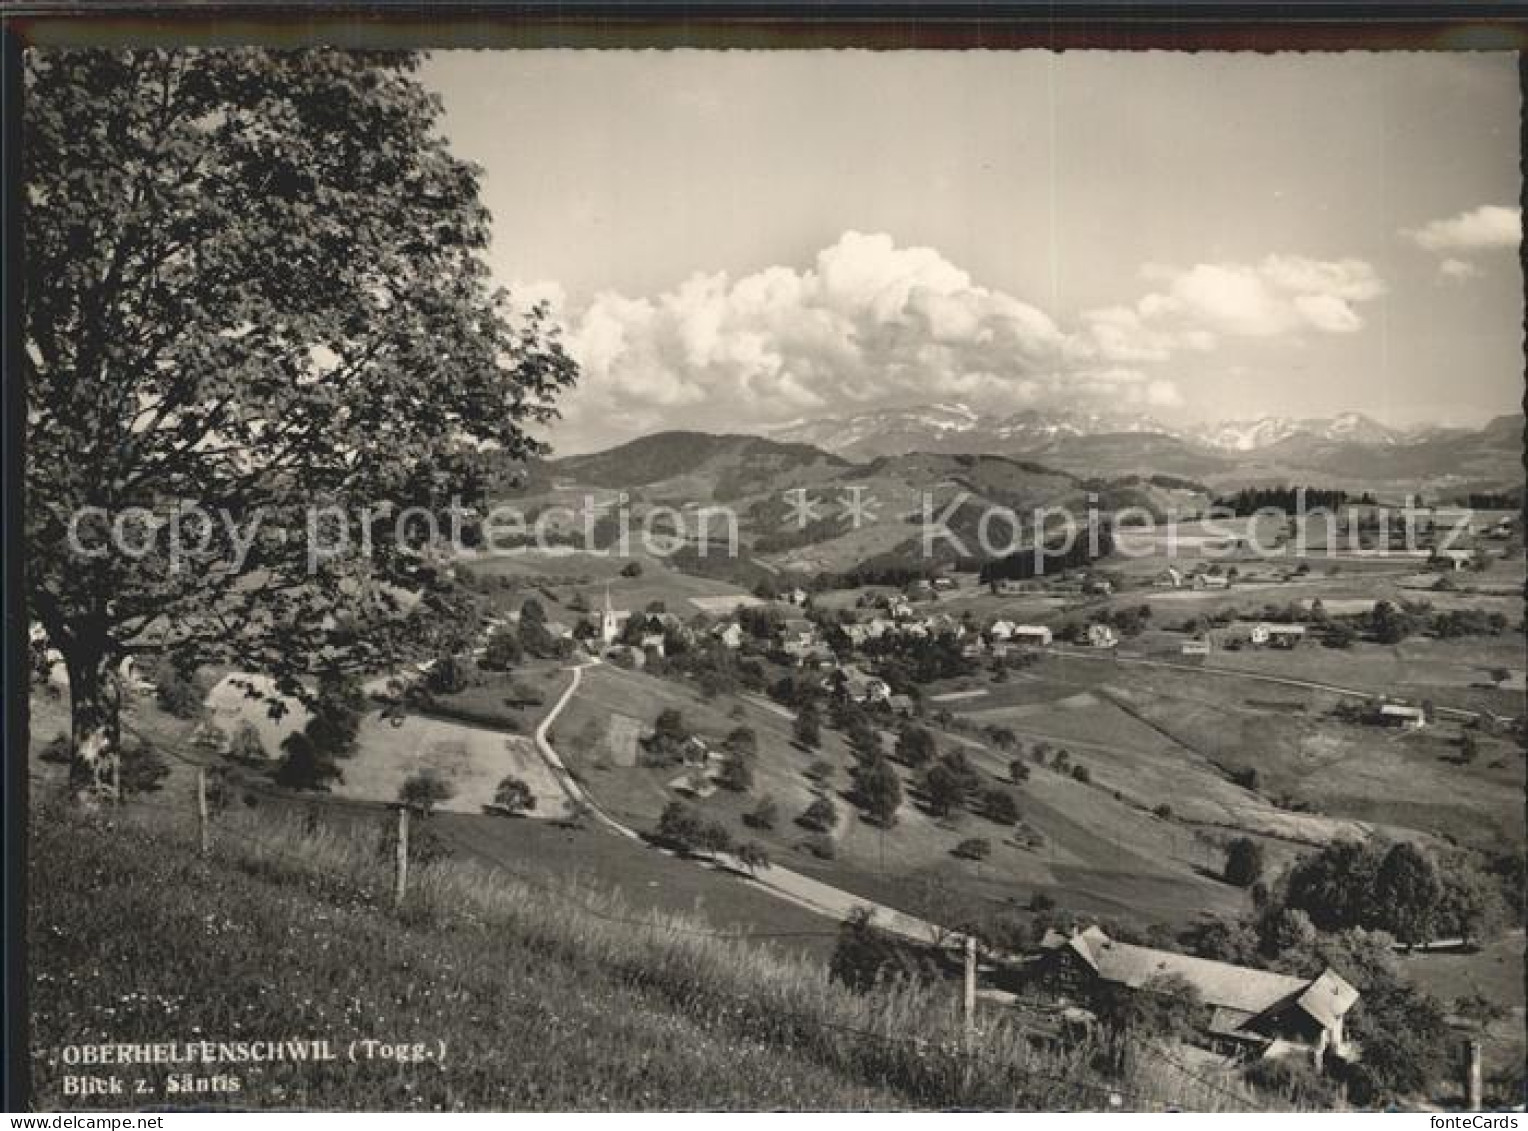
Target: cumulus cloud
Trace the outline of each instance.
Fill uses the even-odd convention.
[[[570,433],[602,438],[661,427],[731,430],[887,405],[957,400],[1000,412],[1060,403],[1072,406],[1166,408],[1182,402],[1178,386],[1155,368],[1185,353],[1211,350],[1222,337],[1309,331],[1345,334],[1362,325],[1357,306],[1383,293],[1383,286],[1367,263],[1271,257],[1256,265],[1204,264],[1185,269],[1154,268],[1149,275],[1159,287],[1135,303],[1088,311],[1065,329],[1043,310],[1017,297],[982,286],[933,248],[898,246],[889,235],[849,232],[819,252],[808,269],[775,266],[741,277],[700,272],[659,296],[634,298],[612,292],[600,293],[578,311],[563,311],[566,345],[582,367],[581,381],[564,406]],[[534,285],[521,291],[556,299],[555,288]]]
[[[1436,253],[1468,253],[1517,248],[1521,237],[1521,212],[1518,208],[1496,205],[1484,205],[1447,218],[1434,220],[1418,228],[1402,230],[1402,235],[1424,249]]]

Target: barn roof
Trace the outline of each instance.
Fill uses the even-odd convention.
[[[1138,989],[1154,978],[1178,976],[1194,987],[1206,1005],[1247,1015],[1261,1014],[1284,1001],[1299,1000],[1317,985],[1310,980],[1111,940],[1101,929],[1093,926],[1067,941],[1105,980]],[[1336,1009],[1341,996],[1332,994],[1329,983],[1312,999],[1330,1007],[1340,1016],[1353,1001]]]

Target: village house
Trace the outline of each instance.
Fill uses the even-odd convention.
[[[800,617],[792,617],[784,620],[780,626],[778,639],[783,649],[791,645],[804,647],[815,642],[817,638],[816,627],[811,621]]]
[[[661,633],[648,633],[641,637],[639,647],[645,653],[654,653],[661,658],[666,655],[665,646],[665,635]]]
[[[604,653],[606,658],[619,664],[623,663],[635,669],[640,669],[645,667],[647,657],[645,652],[637,647],[621,644],[611,645]]]
[[[915,704],[911,697],[905,694],[891,694],[886,701],[887,705],[892,712],[900,717],[911,718],[915,713]]]
[[[1035,647],[1045,647],[1051,645],[1053,641],[1053,633],[1049,627],[1034,625],[1015,625],[1010,639],[1013,644]]]
[[[994,641],[1010,641],[1017,627],[1014,622],[1005,618],[999,618],[987,627],[987,636]]]
[[[730,621],[714,626],[710,634],[729,650],[736,650],[740,648],[745,636],[745,632],[737,621]]]
[[[1091,647],[1098,648],[1114,648],[1118,643],[1118,635],[1111,626],[1104,624],[1091,624],[1088,629],[1088,642]]]
[[[1190,640],[1182,643],[1180,653],[1186,656],[1208,656],[1212,650],[1209,640]]]
[[[1177,589],[1182,587],[1184,580],[1182,573],[1174,567],[1168,567],[1164,572],[1158,575],[1153,581],[1153,587]]]
[[[953,578],[941,576],[933,579],[932,586],[936,591],[946,591],[956,589],[957,585]]]
[[[1398,727],[1417,730],[1427,726],[1426,712],[1420,707],[1394,703],[1384,703],[1378,709],[1376,720],[1380,725]]]
[[[865,672],[856,665],[846,663],[821,681],[821,688],[830,693],[839,691],[855,702],[869,704],[889,702],[892,692],[890,685],[884,680]]]
[[[1220,574],[1199,573],[1193,577],[1192,588],[1199,590],[1222,589],[1230,589],[1230,579],[1228,575]]]
[[[886,610],[893,620],[900,620],[912,617],[915,613],[911,604],[905,597],[898,595],[891,595],[886,602]]]
[[[715,757],[708,744],[703,738],[697,735],[691,735],[680,745],[680,754],[685,766],[704,766]]]
[[[795,606],[804,606],[809,599],[809,593],[803,588],[796,586],[782,594],[784,600]]]
[[[1096,925],[1068,936],[1050,930],[1042,940],[1040,953],[1030,965],[1030,980],[1036,987],[1067,1001],[1087,1001],[1099,988],[1110,986],[1148,992],[1162,979],[1179,979],[1193,988],[1206,1011],[1199,1037],[1204,1043],[1222,1053],[1249,1058],[1302,1056],[1319,1065],[1327,1051],[1343,1059],[1353,1054],[1344,1035],[1344,1019],[1361,995],[1330,967],[1315,978],[1296,977],[1115,941]]]
[[[1435,552],[1435,558],[1438,563],[1446,563],[1454,572],[1465,568],[1471,564],[1474,558],[1473,551],[1458,549],[1446,549]]]

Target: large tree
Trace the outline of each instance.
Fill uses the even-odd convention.
[[[555,396],[576,377],[544,309],[518,310],[491,283],[485,260],[490,218],[479,200],[479,170],[451,155],[440,131],[441,103],[414,78],[419,60],[413,54],[242,50],[41,50],[28,56],[23,123],[25,273],[22,281],[28,452],[25,485],[28,605],[65,661],[70,682],[75,796],[108,791],[120,746],[117,676],[127,655],[163,651],[184,665],[217,660],[273,673],[282,692],[306,696],[311,673],[385,666],[437,625],[460,623],[451,570],[416,506],[439,517],[482,501],[491,470],[538,451],[525,426],[552,418]]]

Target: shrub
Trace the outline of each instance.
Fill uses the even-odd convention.
[[[202,714],[204,703],[204,691],[194,680],[186,675],[172,663],[167,661],[160,664],[155,674],[156,696],[158,703],[168,713],[180,719],[196,719]]]
[[[739,845],[736,850],[737,860],[751,873],[755,873],[758,869],[770,867],[770,860],[766,850],[755,842],[749,841]]]
[[[716,780],[722,787],[735,792],[748,792],[754,785],[754,772],[750,759],[741,753],[735,752],[726,757]]]
[[[1166,803],[1161,803],[1156,806],[1153,811],[1155,816],[1164,820],[1168,820],[1172,818],[1174,812],[1171,806]]]
[[[405,805],[418,810],[427,817],[436,806],[455,797],[456,789],[435,770],[427,768],[418,771],[408,777],[399,789],[398,800]]]
[[[236,761],[254,764],[264,764],[269,758],[258,730],[249,720],[242,720],[229,738],[228,756]]]
[[[897,740],[895,752],[898,759],[910,767],[919,768],[932,761],[938,753],[933,735],[925,728],[909,724],[902,728]]]
[[[480,665],[487,670],[506,672],[512,670],[523,659],[523,650],[517,632],[506,626],[498,629],[492,634],[487,642]]]
[[[952,851],[953,855],[963,859],[978,861],[987,859],[991,852],[991,842],[984,838],[970,838],[960,842]]]
[[[1048,894],[1043,892],[1035,892],[1029,900],[1029,910],[1038,913],[1042,913],[1054,910],[1056,906],[1056,900]]]
[[[491,810],[495,812],[505,814],[516,814],[536,809],[537,800],[529,785],[521,779],[513,775],[506,775],[497,785]]]
[[[819,834],[808,839],[805,843],[805,847],[808,852],[819,860],[833,860],[836,856],[836,845],[833,839],[825,834]]]
[[[779,805],[772,796],[765,796],[758,803],[753,810],[743,817],[744,823],[753,828],[765,830],[773,830],[779,819]]]
[[[866,907],[854,911],[841,927],[830,963],[830,978],[864,993],[881,985],[930,979],[937,976],[937,968],[927,956],[872,925],[873,913]]]
[[[1071,772],[1073,779],[1082,784],[1087,784],[1091,782],[1091,772],[1087,766],[1079,764],[1073,767]]]
[[[342,779],[342,773],[331,757],[319,749],[305,732],[293,732],[282,743],[283,756],[275,769],[274,778],[277,785],[287,788],[314,791],[327,791],[331,784]]]
[[[855,776],[855,793],[869,816],[883,828],[892,824],[903,797],[901,783],[895,771],[884,758],[877,757],[864,766],[857,768]]]
[[[641,561],[633,560],[623,566],[620,572],[621,576],[628,578],[638,578],[642,576],[643,572],[643,567]]]
[[[121,790],[124,796],[156,791],[170,772],[169,763],[149,744],[134,744],[125,747],[120,754],[119,777]]]
[[[1248,888],[1261,879],[1264,868],[1264,855],[1262,847],[1250,838],[1240,837],[1232,841],[1228,846],[1223,875],[1226,882],[1239,887]]]
[[[982,812],[989,820],[1002,825],[1014,825],[1020,820],[1019,807],[1013,796],[1006,791],[998,788],[991,788],[982,793]]]
[[[823,833],[830,831],[836,826],[838,819],[836,808],[830,798],[820,797],[813,801],[797,819],[797,823],[810,830]]]

